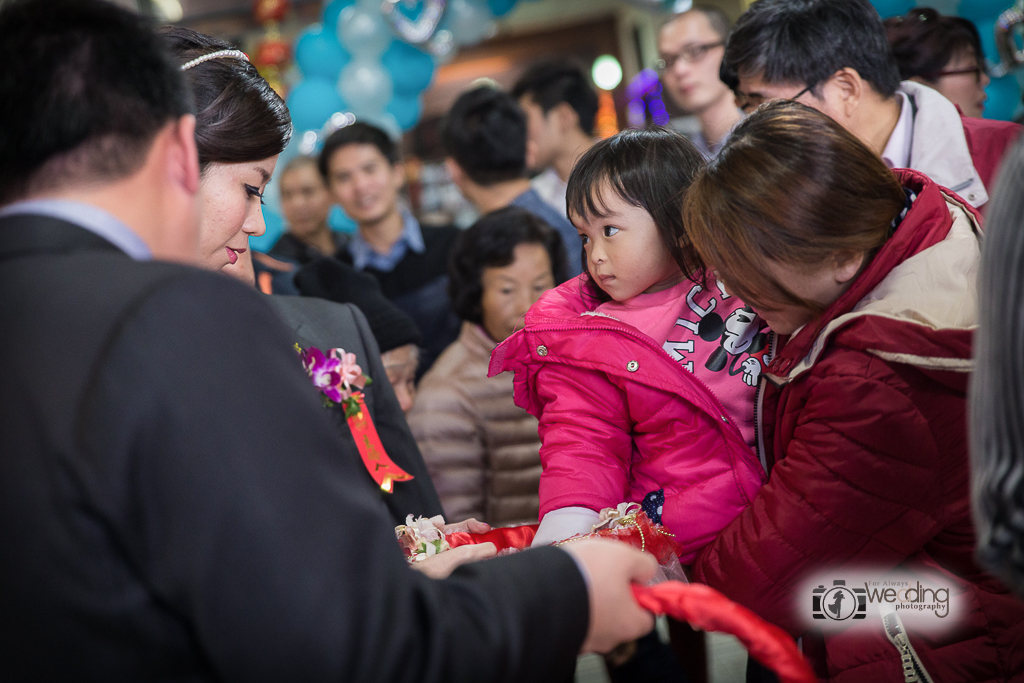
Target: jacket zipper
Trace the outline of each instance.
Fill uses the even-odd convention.
[[[933,680],[914,650],[909,640],[902,622],[894,611],[882,614],[883,625],[887,636],[900,654],[905,683],[933,683]]]
[[[754,445],[766,476],[769,475],[762,422],[764,405],[764,398],[768,381],[763,372],[758,385],[754,406]],[[764,368],[774,358],[777,335],[773,330],[769,335],[768,352],[762,357]]]

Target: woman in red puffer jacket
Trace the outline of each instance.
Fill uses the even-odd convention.
[[[976,280],[981,234],[978,216],[962,199],[913,170],[892,172],[866,146],[826,116],[789,100],[764,106],[742,123],[689,192],[683,213],[695,247],[729,289],[749,303],[774,329],[770,362],[758,398],[758,447],[771,471],[757,498],[696,557],[693,575],[799,637],[822,678],[835,681],[1024,681],[1024,606],[974,563],[975,536],[970,511],[965,389],[971,368],[971,339],[977,322]],[[878,578],[903,577],[946,588],[959,610],[942,623],[933,614],[889,610],[869,593],[862,620],[836,621],[843,613],[840,600],[812,601],[814,584],[858,573]]]

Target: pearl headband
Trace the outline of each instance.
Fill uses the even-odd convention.
[[[240,50],[230,49],[213,52],[196,58],[184,64],[180,68],[181,72],[187,70],[207,61],[220,58],[236,58],[248,62],[249,60],[246,54]]]

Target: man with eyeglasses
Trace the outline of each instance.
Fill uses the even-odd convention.
[[[987,204],[1001,158],[1020,134],[1022,127],[1014,123],[965,117],[938,91],[910,80],[902,82],[881,18],[867,0],[760,0],[741,16],[727,41],[720,76],[735,90],[739,106],[748,113],[769,99],[791,99],[821,111],[854,133],[891,167],[916,169],[953,191],[976,208]]]
[[[720,79],[719,70],[729,29],[729,20],[722,11],[713,7],[697,6],[672,18],[661,28],[658,41],[659,59],[656,65],[663,85],[675,103],[697,119],[700,130],[688,136],[708,159],[716,153],[742,116],[736,105],[733,93]]]

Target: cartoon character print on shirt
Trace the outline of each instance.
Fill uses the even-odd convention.
[[[708,369],[715,372],[725,369],[728,358],[728,370],[730,377],[742,373],[744,383],[750,386],[756,386],[761,373],[761,362],[752,355],[745,359],[738,370],[734,367],[743,353],[754,354],[764,349],[768,335],[760,331],[762,322],[750,307],[733,310],[725,320],[715,313],[704,316],[698,325],[698,335],[706,341],[713,341],[720,338],[720,347],[714,351],[705,364]]]
[[[719,347],[712,352],[705,363],[705,367],[712,372],[727,370],[730,376],[742,375],[742,381],[749,386],[756,386],[763,370],[761,359],[755,356],[765,348],[767,340],[764,321],[749,307],[739,308],[729,313],[725,318],[714,312],[719,301],[713,296],[702,306],[696,299],[704,290],[702,286],[695,284],[686,297],[688,306],[699,318],[695,321],[680,317],[675,324],[686,329],[703,342],[719,342]],[[670,338],[663,347],[668,354],[685,366],[688,371],[693,372],[693,360],[686,361],[686,354],[694,352],[696,339],[674,340]],[[716,285],[723,301],[732,297],[717,280]],[[745,353],[748,357],[740,362]]]

